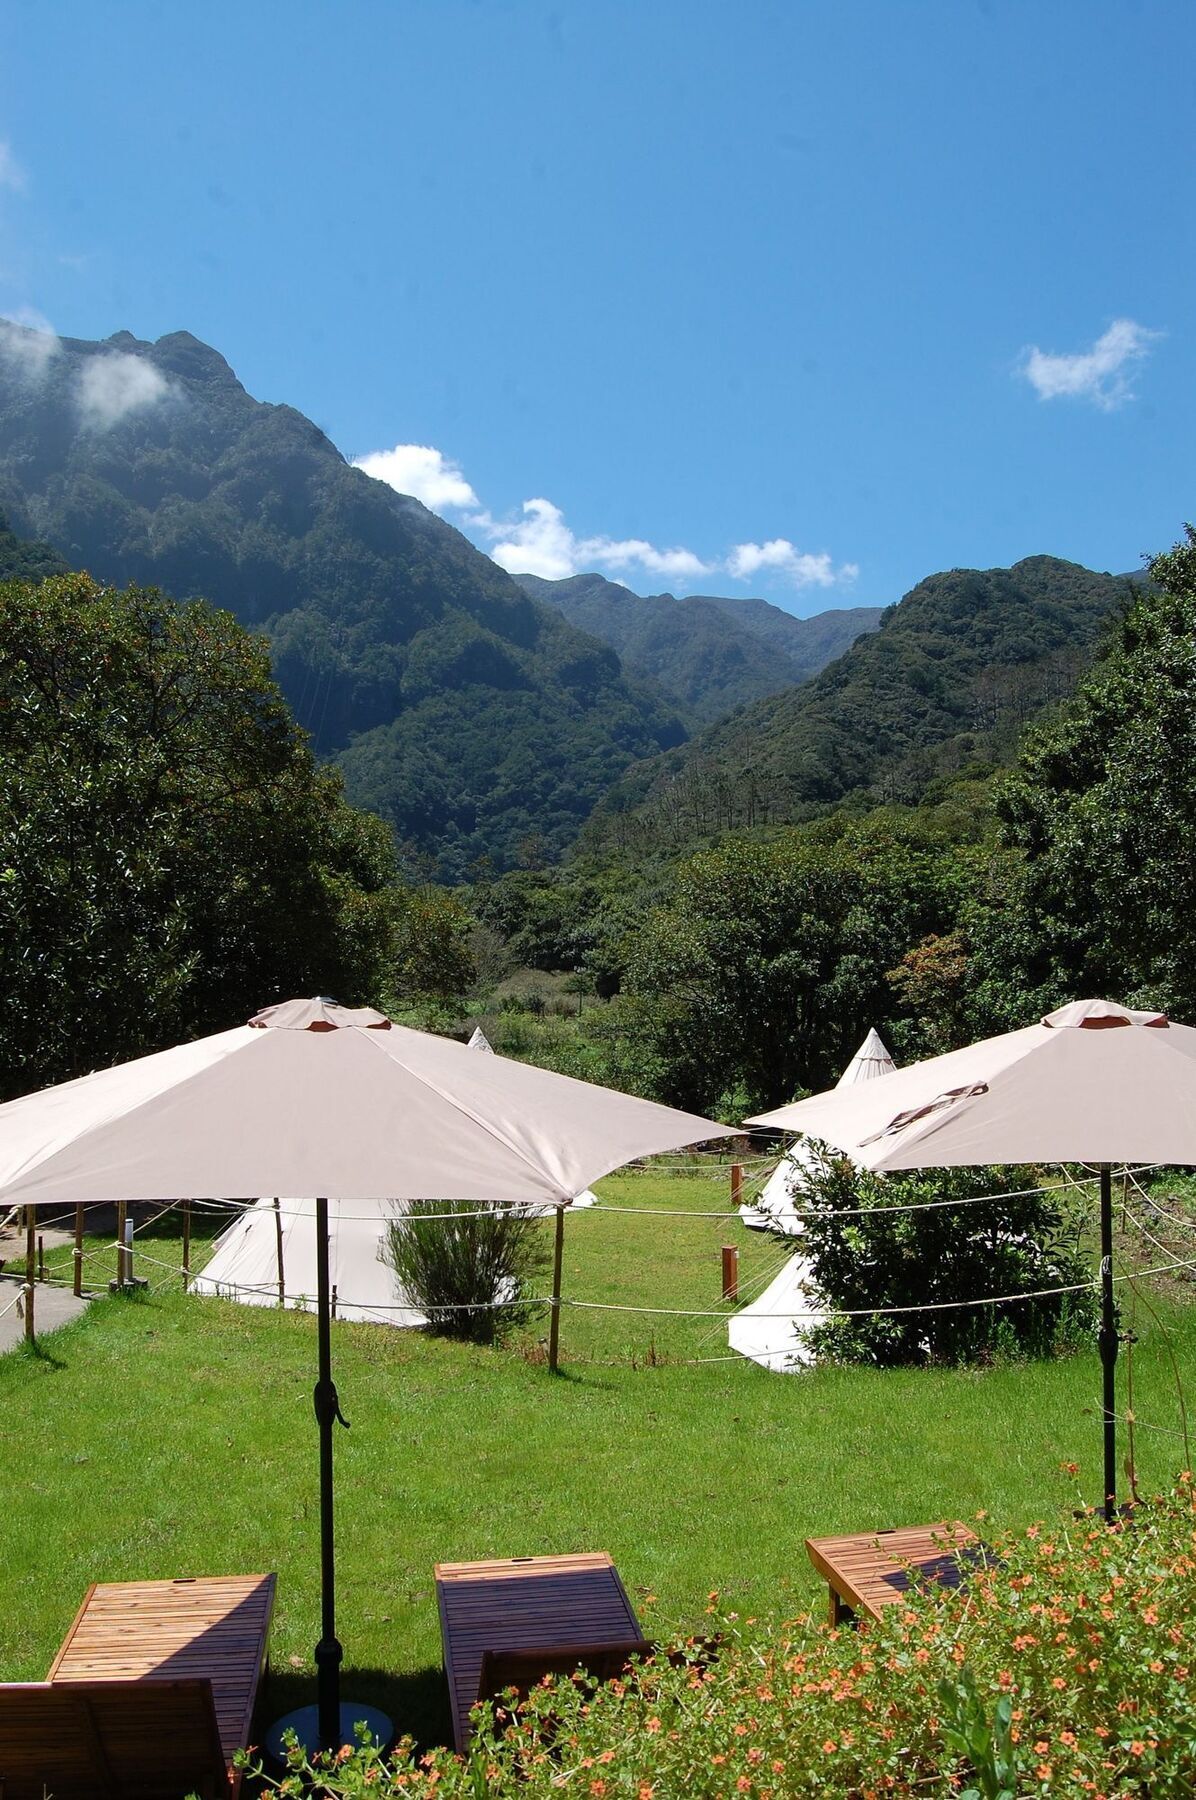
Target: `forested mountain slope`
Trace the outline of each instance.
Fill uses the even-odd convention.
[[[454,880],[481,858],[506,867],[529,836],[550,853],[568,842],[595,802],[629,762],[681,741],[685,730],[663,698],[625,681],[614,653],[523,592],[512,579],[440,518],[349,465],[317,426],[293,409],[253,400],[218,353],[183,331],[146,344],[124,331],[101,343],[51,339],[6,324],[0,332],[0,501],[16,532],[45,540],[70,563],[112,584],[156,584],[177,597],[203,595],[269,635],[281,688],[320,752],[342,762],[351,796],[392,820],[412,866]]]
[[[928,577],[885,613],[878,630],[861,638],[801,689],[787,689],[707,729],[681,749],[631,769],[598,809],[586,835],[589,840],[676,845],[737,827],[798,821],[854,795],[873,800],[916,801],[934,777],[1011,754],[1019,727],[1042,707],[1072,691],[1108,619],[1129,596],[1133,578],[1103,574],[1055,558],[1037,555],[1006,569],[949,571]]]
[[[66,573],[66,564],[50,546],[21,539],[12,532],[4,516],[0,512],[0,582],[20,580],[39,581],[50,575]]]
[[[807,680],[851,644],[860,633],[876,628],[883,609],[865,607],[827,611],[802,620],[760,599],[662,595],[642,596],[595,573],[554,581],[530,575],[515,576],[526,592],[558,608],[573,624],[610,645],[619,656],[626,676],[651,681],[674,703],[691,726],[709,724],[741,706]]]

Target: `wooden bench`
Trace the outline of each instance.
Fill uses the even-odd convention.
[[[205,1679],[11,1684],[0,1685],[0,1797],[9,1800],[179,1800],[193,1792],[206,1800],[222,1800],[233,1792],[217,1724],[211,1682]]]
[[[885,1607],[899,1601],[920,1578],[956,1588],[965,1579],[979,1547],[975,1533],[962,1522],[936,1524],[806,1540],[806,1549],[816,1570],[828,1583],[830,1625],[837,1626],[862,1612],[878,1618]]]
[[[258,1575],[92,1585],[43,1684],[10,1684],[0,1688],[0,1800],[107,1796],[122,1800],[175,1800],[190,1790],[234,1800],[242,1779],[231,1763],[236,1750],[247,1748],[258,1687],[265,1665],[276,1577]]]
[[[632,1655],[648,1653],[649,1647],[610,1556],[603,1553],[437,1564],[435,1576],[455,1743],[460,1752],[468,1746],[470,1710],[479,1698],[491,1698],[511,1686],[524,1693],[546,1673],[570,1673],[581,1666],[599,1681],[618,1674]]]

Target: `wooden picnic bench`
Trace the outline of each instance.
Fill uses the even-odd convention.
[[[213,1800],[236,1800],[242,1774],[231,1765],[235,1752],[247,1747],[258,1687],[265,1665],[276,1581],[274,1575],[99,1584],[91,1586],[44,1683],[0,1685],[0,1800],[40,1800],[47,1791],[60,1800],[176,1800],[192,1790]]]
[[[816,1570],[828,1583],[830,1624],[835,1627],[862,1612],[878,1618],[885,1607],[899,1601],[920,1576],[952,1588],[966,1579],[971,1560],[966,1551],[979,1543],[974,1532],[962,1522],[936,1524],[806,1540],[806,1549]]]
[[[490,1698],[512,1685],[524,1693],[546,1673],[568,1673],[582,1666],[598,1681],[617,1675],[631,1657],[650,1649],[614,1564],[606,1552],[435,1565],[435,1577],[455,1744],[460,1752],[468,1746],[470,1710],[479,1698]]]

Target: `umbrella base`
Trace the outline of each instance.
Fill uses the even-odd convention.
[[[264,1738],[264,1746],[271,1757],[285,1767],[286,1752],[283,1740],[285,1734],[292,1731],[309,1757],[314,1756],[319,1748],[318,1708],[313,1704],[288,1713],[269,1727]],[[392,1742],[395,1734],[392,1720],[378,1709],[361,1703],[342,1701],[340,1708],[339,1744],[357,1745],[358,1740],[355,1728],[358,1723],[364,1723],[375,1745],[385,1748]]]

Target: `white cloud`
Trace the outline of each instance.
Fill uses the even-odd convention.
[[[23,308],[10,315],[0,316],[0,357],[24,379],[35,382],[40,380],[61,348],[60,341],[47,320],[33,309]]]
[[[1043,400],[1065,397],[1087,399],[1104,411],[1113,410],[1133,397],[1130,369],[1147,354],[1152,343],[1164,334],[1127,319],[1116,319],[1088,351],[1072,354],[1050,354],[1033,345],[1025,352],[1018,368]]]
[[[642,539],[615,540],[605,536],[578,537],[568,525],[560,508],[544,497],[539,497],[523,502],[521,519],[513,523],[493,520],[488,514],[477,515],[469,522],[493,540],[490,552],[494,560],[511,573],[529,573],[553,580],[596,569],[624,572],[640,569],[681,583],[712,571],[712,566],[687,549],[679,547],[663,550]]]
[[[801,552],[789,539],[777,538],[760,544],[749,542],[735,545],[726,562],[727,571],[738,580],[749,580],[762,570],[780,574],[795,587],[817,586],[825,588],[854,581],[859,573],[858,564],[847,563],[835,568],[828,552],[813,553]]]
[[[479,505],[477,497],[458,465],[434,447],[416,444],[397,444],[390,450],[380,451],[355,459],[354,465],[372,477],[388,484],[399,493],[415,497],[432,510],[473,508]]]
[[[662,548],[643,538],[616,539],[605,535],[578,536],[567,521],[561,508],[543,495],[525,500],[515,518],[498,519],[482,505],[459,464],[429,445],[401,444],[354,459],[356,467],[404,494],[411,494],[435,511],[463,513],[462,523],[487,544],[492,559],[508,572],[558,580],[589,571],[658,577],[684,590],[700,578],[722,573],[744,580],[761,570],[777,574],[797,588],[813,585],[827,587],[851,582],[859,572],[856,564],[834,566],[828,553],[802,553],[786,538],[736,545],[726,559],[708,559],[683,546]]]
[[[17,161],[7,140],[0,140],[0,189],[5,189],[17,193],[24,193],[27,187],[27,177],[25,171]]]
[[[113,351],[87,359],[78,379],[78,400],[85,424],[96,430],[106,430],[131,414],[157,404],[170,392],[170,385],[160,371],[144,357],[121,351]]]

